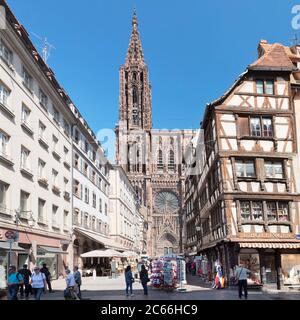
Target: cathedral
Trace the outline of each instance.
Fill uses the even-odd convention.
[[[184,163],[184,155],[197,131],[191,130],[161,130],[152,128],[152,109],[151,86],[149,80],[148,68],[145,62],[141,41],[138,29],[138,23],[136,13],[134,13],[132,21],[132,31],[125,63],[120,69],[119,121],[116,127],[116,163],[123,167],[136,191],[137,196],[144,212],[148,227],[147,244],[147,252],[149,256],[155,257],[170,253],[181,253],[183,249],[182,242],[185,168]]]

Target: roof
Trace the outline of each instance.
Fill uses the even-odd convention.
[[[286,71],[291,71],[296,69],[289,56],[288,55],[286,47],[278,43],[266,46],[262,56],[257,60],[253,63],[249,65],[248,69],[253,70],[263,70]]]

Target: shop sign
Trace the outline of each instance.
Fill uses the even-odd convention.
[[[300,234],[296,234],[296,239],[299,240],[300,240]]]

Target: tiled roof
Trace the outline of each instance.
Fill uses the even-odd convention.
[[[265,50],[263,55],[257,60],[248,67],[250,69],[258,69],[263,70],[261,69],[272,70],[292,70],[296,69],[290,58],[288,55],[287,50],[284,46],[278,43],[276,43],[271,45],[267,44],[261,44],[263,45]]]

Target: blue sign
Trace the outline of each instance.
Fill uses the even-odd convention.
[[[296,239],[299,240],[300,240],[300,234],[296,234]]]

